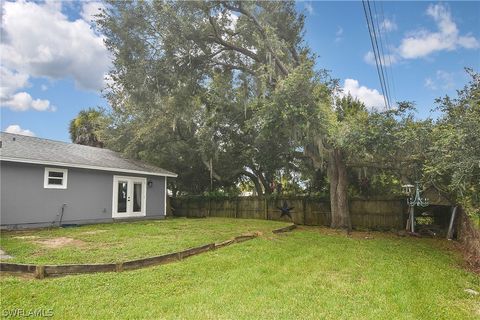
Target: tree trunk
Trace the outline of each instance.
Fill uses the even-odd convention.
[[[351,222],[348,201],[348,179],[346,165],[341,150],[335,149],[329,152],[328,170],[328,174],[330,185],[331,219],[331,228],[345,228],[351,231]]]
[[[252,182],[253,182],[258,196],[262,196],[263,194],[262,186],[261,185],[258,177],[254,174],[247,171],[243,171],[243,174],[248,177],[249,177]]]
[[[263,187],[264,193],[266,195],[271,194],[271,191],[270,186],[267,179],[265,177],[262,172],[258,170],[254,170],[252,169],[257,176],[260,182]]]

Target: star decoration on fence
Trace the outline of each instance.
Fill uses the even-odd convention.
[[[286,201],[284,201],[282,207],[278,207],[278,208],[281,212],[281,217],[286,216],[288,216],[292,221],[293,219],[291,215],[290,211],[294,209],[294,207],[288,207],[288,205]]]

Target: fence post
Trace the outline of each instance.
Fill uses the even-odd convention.
[[[41,265],[37,265],[35,269],[35,273],[34,274],[35,278],[40,279],[44,279],[45,275],[45,266]]]
[[[212,208],[211,203],[212,201],[210,197],[208,203],[208,208],[207,213],[208,217],[211,217],[211,206]]]
[[[238,218],[239,201],[239,197],[236,197],[235,200],[235,205],[234,218]]]
[[[268,203],[267,198],[268,197],[264,196],[264,200],[265,216],[265,220],[269,220],[268,213]]]
[[[303,197],[302,200],[302,204],[303,216],[303,220],[302,224],[305,225],[306,225],[306,201],[306,197]]]

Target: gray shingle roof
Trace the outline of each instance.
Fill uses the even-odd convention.
[[[174,177],[178,175],[168,171],[139,161],[128,159],[120,154],[110,150],[57,141],[9,133],[1,132],[1,138],[0,159],[4,161],[12,161],[30,163],[41,163],[51,165],[80,167],[100,170],[158,175]]]

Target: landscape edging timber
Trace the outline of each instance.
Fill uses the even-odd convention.
[[[249,233],[240,235],[228,240],[216,243],[211,243],[204,245],[191,248],[177,252],[122,262],[115,263],[95,264],[79,264],[57,265],[18,264],[14,263],[0,262],[0,272],[4,272],[14,274],[29,274],[38,279],[42,279],[46,277],[53,277],[66,275],[105,272],[121,272],[125,270],[132,270],[179,261],[189,257],[220,248],[236,243],[247,241],[258,237],[259,233]],[[273,230],[272,233],[276,234],[290,231],[296,228],[295,224]]]

